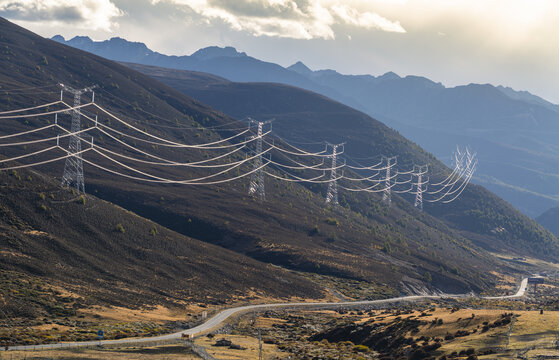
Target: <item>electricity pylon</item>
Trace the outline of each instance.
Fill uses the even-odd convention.
[[[337,162],[338,148],[345,146],[345,142],[340,144],[326,144],[332,147],[331,163],[331,167],[330,180],[328,186],[325,202],[327,204],[339,205],[338,197],[337,176]]]
[[[82,94],[89,91],[93,92],[92,99],[93,102],[94,96],[93,89],[97,87],[97,86],[88,87],[80,90],[61,84],[64,90],[69,92],[74,95],[74,102],[73,107],[75,108],[72,112],[72,119],[70,132],[72,133],[69,140],[68,152],[72,155],[66,159],[61,185],[63,187],[67,187],[74,186],[78,193],[85,193],[83,169],[83,163],[81,153],[81,140],[77,132],[81,131],[81,111],[75,107],[80,106]]]
[[[383,162],[386,162],[386,167],[384,183],[385,184],[383,192],[383,202],[390,206],[391,204],[391,190],[392,186],[391,179],[391,169],[395,164],[396,166],[397,157],[389,157],[383,156],[382,158]]]
[[[269,124],[271,125],[272,120],[263,122],[253,120],[249,118],[249,127],[253,124],[257,124],[257,132],[256,139],[256,156],[253,162],[253,173],[251,174],[251,178],[249,187],[248,194],[252,196],[257,196],[261,201],[265,201],[265,191],[264,174],[262,156],[263,130],[264,125]]]
[[[417,182],[414,183],[416,190],[415,195],[416,195],[415,199],[414,206],[422,210],[423,208],[423,192],[427,190],[423,188],[424,184],[426,187],[430,179],[424,180],[424,175],[426,175],[428,171],[428,165],[419,166],[414,164],[414,170],[411,177],[415,176],[417,178]]]

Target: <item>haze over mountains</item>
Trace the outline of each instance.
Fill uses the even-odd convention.
[[[79,37],[66,41],[57,35],[54,40],[115,60],[163,67],[207,72],[237,82],[275,82],[296,86],[319,93],[365,112],[397,130],[405,136],[448,163],[452,150],[457,144],[470,146],[478,153],[480,164],[475,181],[485,186],[531,217],[535,217],[550,208],[559,204],[559,183],[557,179],[559,164],[559,147],[555,144],[559,133],[559,107],[527,92],[520,92],[500,86],[473,84],[449,88],[419,76],[402,77],[390,72],[381,76],[361,75],[344,75],[332,70],[313,71],[299,62],[287,68],[253,58],[232,48],[220,48],[214,47],[203,49],[189,56],[168,56],[151,51],[144,44],[131,42],[118,38],[97,43],[86,37]]]

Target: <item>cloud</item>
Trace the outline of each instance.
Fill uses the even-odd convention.
[[[48,22],[56,25],[69,24],[86,29],[97,30],[105,30],[109,31],[119,25],[114,22],[114,18],[121,16],[124,14],[111,0],[66,0],[62,1],[56,0],[0,0],[0,15],[9,19],[20,20],[30,22]]]
[[[334,25],[351,26],[367,29],[374,29],[389,32],[405,33],[405,30],[398,21],[392,21],[371,10],[360,10],[347,4],[347,1],[337,0],[188,0],[151,0],[153,4],[165,2],[189,8],[206,23],[223,22],[233,29],[239,31],[245,31],[256,36],[265,36],[300,39],[312,39],[316,38],[329,39],[335,39]]]

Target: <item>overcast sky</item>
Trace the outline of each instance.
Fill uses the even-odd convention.
[[[382,74],[390,70],[402,75],[421,75],[451,87],[474,82],[510,86],[518,90],[526,90],[559,104],[559,1],[554,0],[173,0],[0,0],[0,15],[9,19],[46,37],[60,34],[67,38],[85,34],[98,41],[117,36],[146,43],[152,50],[175,55],[190,54],[200,48],[213,45],[232,46],[255,57],[287,66],[300,60],[313,69],[331,68],[347,74]]]

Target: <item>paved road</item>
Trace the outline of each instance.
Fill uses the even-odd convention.
[[[526,289],[527,291],[528,278],[524,278],[522,281],[516,294],[512,295],[504,296],[484,297],[481,298],[485,299],[499,299],[518,298],[524,296]]]
[[[124,345],[144,343],[178,339],[184,334],[196,336],[209,331],[214,328],[220,325],[227,319],[233,315],[245,312],[259,310],[268,310],[282,308],[299,308],[303,307],[310,308],[323,308],[334,309],[342,307],[357,307],[367,305],[376,305],[403,302],[411,302],[432,299],[457,298],[470,296],[469,294],[455,295],[444,295],[429,295],[407,296],[379,300],[363,301],[342,302],[330,303],[332,302],[310,303],[285,303],[254,305],[250,305],[227,309],[220,312],[209,319],[204,323],[190,329],[170,334],[152,337],[142,338],[131,338],[112,340],[77,342],[38,345],[16,346],[10,347],[9,350],[28,350],[39,349],[44,350],[49,349],[79,347],[92,346],[100,344],[109,345],[119,344]],[[517,293],[513,295],[494,297],[481,297],[485,299],[503,299],[520,297],[524,295],[528,279],[524,278]]]

